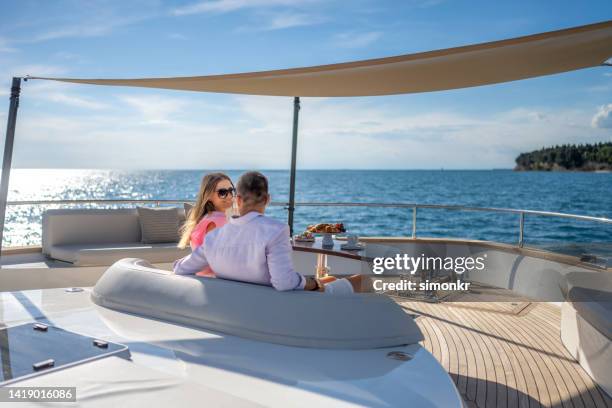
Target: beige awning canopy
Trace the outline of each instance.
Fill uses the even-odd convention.
[[[34,78],[86,84],[141,87],[206,92],[279,96],[336,97],[385,95],[437,91],[492,84],[564,72],[601,65],[612,56],[612,20],[600,23],[505,40],[420,53],[384,58],[301,68],[234,74],[188,77],[127,79],[106,79]]]

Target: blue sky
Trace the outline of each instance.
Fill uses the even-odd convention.
[[[4,3],[0,17],[0,93],[6,104],[0,108],[0,120],[5,127],[10,79],[14,75],[122,78],[126,77],[206,75],[305,66],[397,55],[503,39],[612,19],[612,1],[515,1],[511,2],[422,0],[391,1],[369,0],[337,1],[307,0],[116,1],[25,1]],[[298,162],[300,168],[460,169],[511,168],[518,153],[554,144],[612,141],[612,67],[597,68],[491,86],[424,94],[361,98],[310,98],[302,100]],[[241,96],[64,84],[31,80],[23,85],[13,163],[15,167],[99,168],[280,169],[289,167],[292,98]]]

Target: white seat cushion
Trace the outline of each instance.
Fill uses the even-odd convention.
[[[172,262],[189,254],[191,249],[179,249],[175,243],[150,244],[132,243],[120,243],[110,244],[106,243],[104,244],[90,244],[54,245],[49,248],[49,255],[55,259],[72,263],[79,266],[91,266],[110,265],[119,260],[128,257],[137,257],[145,259],[152,263],[163,263]]]

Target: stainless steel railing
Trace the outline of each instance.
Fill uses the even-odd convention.
[[[417,232],[417,208],[442,209],[464,211],[499,212],[500,213],[511,213],[519,215],[519,221],[518,246],[523,248],[524,242],[524,225],[525,215],[546,216],[551,217],[566,218],[591,222],[612,224],[612,220],[604,217],[598,217],[552,212],[532,210],[502,208],[486,207],[478,207],[454,205],[422,204],[412,203],[296,203],[296,206],[346,206],[350,207],[357,206],[382,207],[412,208],[412,239],[416,238]]]
[[[412,239],[417,238],[417,209],[442,209],[460,211],[471,211],[505,213],[517,214],[519,218],[518,227],[518,247],[524,247],[524,228],[526,215],[564,218],[599,223],[612,224],[612,220],[604,217],[598,217],[543,211],[487,207],[477,207],[457,205],[449,205],[406,203],[387,203],[363,202],[359,203],[351,202],[296,202],[295,207],[373,207],[396,208],[408,208],[412,210]],[[157,206],[164,205],[180,204],[194,201],[189,199],[183,200],[172,200],[126,199],[94,200],[89,199],[85,200],[37,200],[11,201],[7,202],[7,206],[30,205],[63,205],[68,204],[72,205],[93,204],[152,204]],[[272,202],[271,205],[289,207],[287,202]]]

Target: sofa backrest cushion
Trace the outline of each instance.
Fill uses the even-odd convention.
[[[146,244],[155,243],[160,243],[177,242],[179,239],[179,229],[180,225],[179,216],[179,209],[175,207],[165,208],[157,208],[137,207],[141,230],[141,242]]]
[[[576,312],[602,334],[612,341],[612,274],[606,271],[596,272],[579,272],[577,271],[566,274],[561,282],[561,287],[567,301],[571,302]]]
[[[139,243],[141,239],[140,224],[137,211],[134,207],[124,209],[53,209],[45,211],[42,222],[42,241],[43,253],[49,254],[49,247],[55,245],[121,243],[132,242]],[[184,211],[179,208],[179,215],[180,223],[184,222]]]

